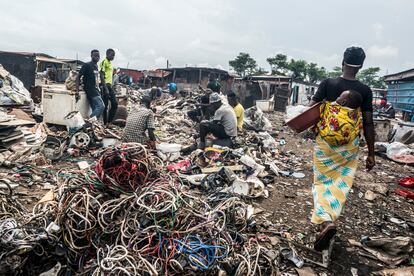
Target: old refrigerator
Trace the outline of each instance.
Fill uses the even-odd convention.
[[[48,86],[43,86],[42,97],[43,122],[53,124],[62,125],[66,125],[64,117],[68,114],[73,111],[79,111],[84,118],[88,118],[91,113],[91,109],[85,93],[86,92],[80,91],[80,99],[77,103],[75,97],[75,92],[67,90],[64,85],[52,85]]]

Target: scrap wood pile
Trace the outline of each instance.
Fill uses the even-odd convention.
[[[226,193],[206,193],[183,183],[177,174],[166,173],[163,162],[148,152],[139,144],[124,144],[115,148],[110,148],[103,152],[94,170],[85,171],[82,175],[79,171],[60,171],[55,176],[57,187],[30,210],[26,209],[11,192],[1,194],[0,237],[1,248],[0,267],[2,275],[13,273],[28,275],[43,272],[60,262],[62,271],[90,275],[117,274],[134,275],[167,275],[198,274],[203,271],[213,273],[224,271],[229,275],[270,275],[275,272],[279,261],[278,253],[272,249],[267,236],[257,234],[257,226],[255,222],[254,208],[240,197]]]

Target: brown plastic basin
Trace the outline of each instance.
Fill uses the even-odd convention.
[[[287,125],[296,132],[300,133],[311,127],[315,125],[319,122],[320,114],[320,107],[322,104],[322,102],[318,103],[317,103],[308,109],[304,112],[293,118],[287,122]]]

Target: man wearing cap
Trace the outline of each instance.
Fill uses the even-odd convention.
[[[209,121],[204,120],[200,124],[200,143],[199,147],[203,149],[205,148],[206,136],[209,134],[213,134],[216,138],[221,139],[230,139],[237,136],[237,119],[233,108],[228,105],[223,104],[220,97],[218,93],[215,92],[211,94],[209,99],[211,108],[214,112],[213,118]]]
[[[311,222],[320,225],[320,233],[316,236],[315,249],[320,251],[326,249],[329,245],[330,241],[336,232],[336,227],[335,222],[340,215],[352,186],[358,163],[359,136],[358,135],[348,143],[339,145],[332,145],[319,134],[316,138],[314,153],[314,181],[312,189],[314,200],[314,208]],[[331,112],[338,113],[338,107],[333,105],[342,92],[352,90],[360,94],[363,100],[360,106],[356,110],[347,111],[351,118],[359,122],[362,111],[362,126],[368,149],[368,156],[366,160],[366,169],[370,170],[375,166],[374,143],[375,137],[373,119],[373,108],[372,101],[373,97],[371,89],[356,79],[356,75],[363,65],[365,58],[365,54],[362,48],[356,47],[350,47],[345,50],[342,63],[342,69],[343,73],[341,77],[327,79],[321,82],[316,93],[313,97],[310,105],[320,102],[325,101],[325,108],[320,122],[317,127],[319,131],[327,128],[336,129],[339,122],[331,121],[326,125],[326,117],[329,118]],[[345,129],[344,133],[354,132],[358,133],[360,128],[360,124],[349,131]],[[330,108],[326,109],[330,104]]]
[[[147,96],[143,96],[141,99],[141,106],[136,110],[131,113],[128,117],[126,121],[126,125],[124,131],[123,140],[126,142],[132,142],[144,144],[154,148],[156,140],[154,132],[155,127],[154,120],[154,114],[150,107],[151,103],[151,98]],[[148,132],[148,136],[146,135],[146,131]]]

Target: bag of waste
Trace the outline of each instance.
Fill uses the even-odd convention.
[[[244,120],[245,128],[257,131],[265,131],[270,129],[271,125],[270,121],[266,118],[263,112],[263,111],[256,107],[252,107],[250,108],[245,110],[244,116]]]
[[[76,111],[73,111],[66,115],[65,117],[67,129],[70,133],[74,133],[78,130],[84,126],[85,122],[80,112]]]
[[[23,83],[16,77],[11,74],[0,64],[0,79],[3,83],[3,85],[0,89],[0,104],[5,105],[28,105],[32,102],[31,97],[29,91],[25,88]]]
[[[404,144],[399,142],[393,142],[387,146],[387,157],[391,159],[395,156],[408,155],[414,154],[414,151],[412,150]]]
[[[76,89],[76,79],[78,75],[78,73],[74,71],[70,71],[68,78],[65,81],[66,90],[67,89],[73,91],[77,90]]]

